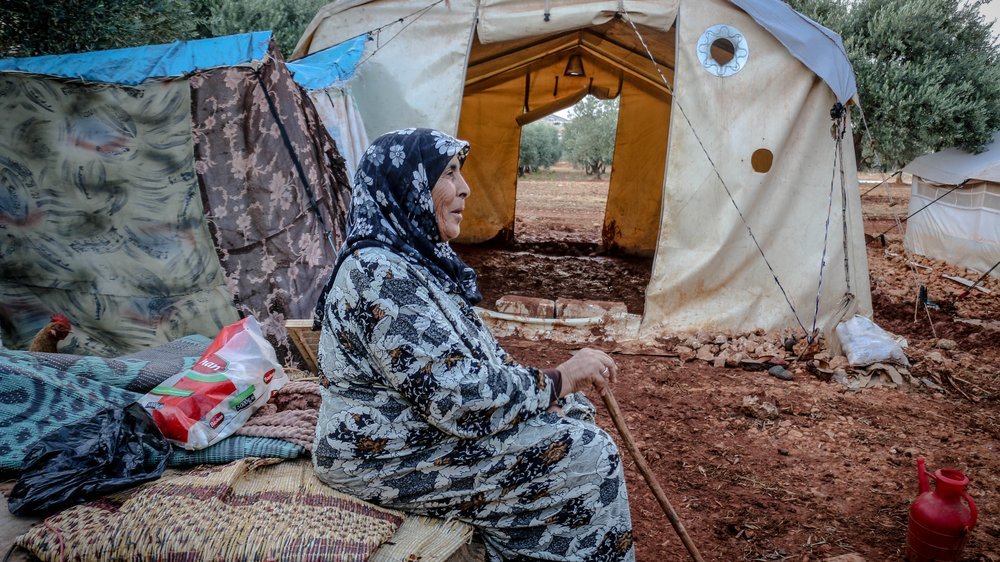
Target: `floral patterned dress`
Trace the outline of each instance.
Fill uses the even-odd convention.
[[[547,412],[552,396],[552,381],[537,369],[520,365],[505,353],[474,311],[461,275],[442,279],[441,271],[462,271],[461,262],[434,267],[391,244],[356,244],[344,250],[321,311],[320,363],[323,399],[312,456],[319,478],[335,488],[384,506],[436,517],[460,519],[478,527],[492,560],[634,560],[631,521],[621,459],[612,438],[593,423],[594,407],[579,394],[560,399],[565,416]],[[391,187],[358,187],[357,176],[351,221],[393,212],[379,201],[400,200]],[[357,174],[372,173],[376,160],[365,157]],[[428,176],[436,180],[445,166],[431,166]],[[436,231],[428,226],[424,231],[433,244]],[[378,205],[364,213],[356,207]]]

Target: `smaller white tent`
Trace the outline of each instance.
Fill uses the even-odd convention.
[[[914,175],[904,245],[910,251],[980,272],[986,272],[1000,260],[1000,131],[981,154],[973,154],[954,148],[919,157],[903,169]],[[1000,277],[1000,269],[994,269],[992,275]]]

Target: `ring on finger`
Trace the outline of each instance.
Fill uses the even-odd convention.
[[[610,368],[606,367],[602,370],[601,375],[603,376],[607,376],[609,373],[609,369]]]

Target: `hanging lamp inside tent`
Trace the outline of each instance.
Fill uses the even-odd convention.
[[[581,55],[578,54],[574,54],[569,57],[563,76],[583,77],[585,74]]]

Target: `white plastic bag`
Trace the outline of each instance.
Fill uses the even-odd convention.
[[[263,336],[258,321],[250,316],[223,329],[192,368],[171,377],[145,395],[139,402],[152,416],[158,427],[171,442],[185,449],[194,450],[205,448],[232,434],[244,424],[248,418],[289,380],[271,345]]]
[[[837,325],[836,333],[851,366],[864,366],[882,362],[892,362],[909,367],[909,362],[903,351],[900,343],[888,332],[882,329],[871,320],[865,317],[857,315]]]

